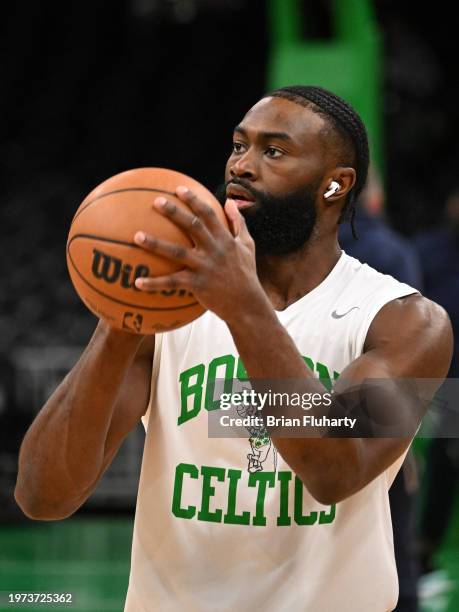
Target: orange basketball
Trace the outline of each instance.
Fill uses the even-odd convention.
[[[153,293],[145,293],[136,288],[134,282],[137,277],[144,276],[156,277],[169,274],[181,269],[179,264],[143,250],[134,241],[134,235],[140,230],[159,238],[192,248],[192,242],[186,234],[154,208],[153,201],[159,196],[164,196],[182,208],[190,210],[175,194],[176,186],[186,186],[205,202],[214,208],[221,222],[227,227],[226,217],[221,206],[214,196],[201,184],[188,176],[172,170],[157,168],[139,168],[120,173],[101,183],[84,199],[73,218],[67,242],[67,263],[71,279],[78,294],[87,307],[97,316],[106,320],[114,327],[135,333],[150,334],[171,330],[184,325],[200,316],[205,310],[191,293],[183,289],[169,290],[159,290]]]

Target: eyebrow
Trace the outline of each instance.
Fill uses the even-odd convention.
[[[283,141],[293,142],[292,137],[288,134],[284,132],[259,132],[259,136],[265,140],[274,139],[285,140]],[[247,131],[242,127],[238,125],[234,128],[234,132],[242,134],[243,136],[247,136]]]

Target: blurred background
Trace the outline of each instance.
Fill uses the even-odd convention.
[[[140,428],[128,438],[95,494],[72,519],[51,524],[34,523],[24,517],[12,499],[20,441],[39,408],[78,357],[95,327],[96,320],[81,304],[70,283],[65,264],[65,242],[72,216],[85,195],[101,181],[123,170],[143,166],[161,166],[187,173],[213,190],[222,179],[225,160],[230,151],[232,128],[263,93],[274,87],[297,83],[322,85],[345,97],[361,112],[370,133],[374,165],[357,217],[358,244],[343,227],[340,238],[346,251],[416,287],[446,307],[456,328],[459,323],[459,190],[455,182],[459,164],[455,22],[433,4],[379,0],[76,0],[52,4],[23,1],[4,3],[0,25],[0,226],[1,230],[0,357],[0,591],[74,591],[78,610],[121,611],[128,579],[131,536],[143,436]],[[459,511],[455,497],[459,468],[459,448],[456,440],[418,440],[391,493],[395,541],[401,588],[399,610],[450,611],[459,609]],[[456,357],[449,376],[457,377]]]

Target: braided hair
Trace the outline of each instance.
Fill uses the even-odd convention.
[[[339,218],[338,223],[349,220],[354,238],[357,238],[354,224],[355,216],[355,206],[357,199],[365,184],[367,177],[369,162],[369,150],[367,133],[364,123],[358,114],[345,100],[333,93],[320,87],[296,85],[284,87],[268,93],[265,97],[277,97],[286,99],[305,107],[322,116],[326,122],[326,129],[331,130],[331,135],[337,139],[337,152],[340,164],[353,166],[356,171],[356,182],[348,194]]]

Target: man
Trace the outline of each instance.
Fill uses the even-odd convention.
[[[415,290],[379,273],[341,253],[337,240],[337,226],[364,185],[368,164],[368,148],[365,130],[359,117],[342,99],[320,88],[299,86],[276,90],[259,101],[235,128],[232,153],[226,166],[226,212],[231,231],[222,226],[207,204],[182,187],[176,193],[190,208],[189,214],[160,197],[154,205],[192,237],[194,249],[181,248],[138,232],[135,239],[141,247],[182,264],[184,269],[166,278],[137,279],[136,286],[143,291],[179,286],[190,290],[209,311],[189,325],[154,339],[124,334],[101,322],[81,359],[49,400],[29,430],[21,448],[16,498],[25,513],[36,519],[61,519],[73,513],[88,497],[126,435],[144,414],[147,433],[135,522],[130,583],[125,610],[309,610],[388,611],[396,605],[397,585],[387,492],[413,436],[374,438],[325,436],[298,438],[218,439],[208,437],[207,411],[213,410],[216,378],[290,380],[310,394],[325,390],[314,374],[336,381],[333,409],[339,413],[350,384],[359,387],[363,379],[388,379],[387,412],[410,417],[417,410],[410,396],[393,379],[444,377],[452,352],[449,320],[441,308],[418,295]]]

